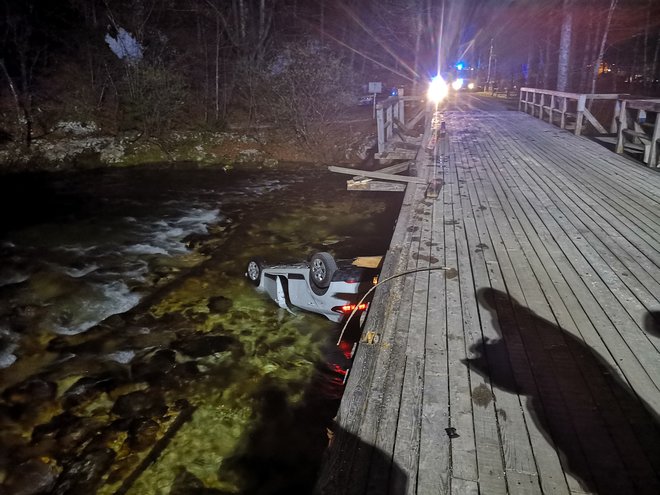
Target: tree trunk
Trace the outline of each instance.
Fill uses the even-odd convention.
[[[7,80],[9,88],[13,98],[15,106],[17,121],[17,127],[19,130],[22,126],[22,114],[20,100],[14,84],[12,79],[7,69],[3,59],[0,59],[0,65]]]
[[[610,6],[608,11],[605,25],[603,30],[598,56],[594,63],[591,85],[591,94],[595,94],[596,83],[600,66],[603,60],[604,53],[612,17],[617,5],[618,0],[610,0]]]
[[[568,84],[568,80],[570,57],[573,16],[571,8],[571,0],[564,0],[563,9],[563,17],[561,29],[560,40],[558,65],[557,86],[557,91],[566,91]]]
[[[586,34],[586,42],[584,52],[583,54],[582,67],[580,78],[579,91],[585,91],[588,83],[588,78],[591,72],[589,68],[590,63],[593,59],[592,54],[592,48],[594,44],[595,37],[594,30],[594,16],[589,16]]]

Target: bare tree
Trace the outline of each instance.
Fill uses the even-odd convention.
[[[590,90],[591,94],[595,94],[596,83],[597,79],[603,59],[609,31],[612,19],[617,6],[618,0],[610,0],[610,3],[602,33],[597,57],[594,61]]]
[[[560,34],[559,55],[558,64],[557,91],[566,91],[569,81],[569,68],[571,49],[572,27],[573,23],[572,0],[564,0],[562,14],[562,24]]]

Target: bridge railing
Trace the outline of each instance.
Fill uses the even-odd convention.
[[[615,151],[622,155],[625,150],[630,152],[643,154],[642,161],[651,168],[660,166],[658,147],[660,143],[660,99],[625,99],[620,101],[620,109],[616,117],[618,125]],[[654,119],[649,119],[649,114],[654,114]]]
[[[377,134],[378,146],[378,156],[387,153],[389,143],[393,141],[395,135],[404,140],[404,135],[410,131],[425,115],[425,109],[423,104],[413,118],[407,121],[405,113],[405,101],[423,101],[423,98],[415,96],[405,96],[401,88],[398,95],[390,97],[376,105]]]
[[[620,110],[620,99],[630,95],[624,94],[583,94],[524,87],[520,89],[519,110],[565,129],[573,128],[575,135],[581,135],[585,123],[591,124],[599,134],[613,134],[617,132],[616,118]],[[589,100],[594,101],[599,100],[611,102],[614,107],[612,114],[614,118],[608,123],[602,123],[592,114],[587,104]]]

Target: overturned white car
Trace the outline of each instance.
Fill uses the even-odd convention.
[[[320,314],[335,322],[339,322],[355,310],[360,299],[376,282],[381,257],[363,257],[350,260],[335,260],[329,253],[320,252],[313,255],[309,262],[275,265],[268,265],[262,260],[257,258],[251,259],[248,263],[245,275],[259,290],[264,292],[281,307],[290,311],[296,308]],[[363,302],[356,310],[363,311],[368,307]]]

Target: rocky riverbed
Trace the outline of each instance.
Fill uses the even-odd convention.
[[[276,261],[306,258],[312,251],[327,250],[340,257],[380,254],[386,249],[400,198],[388,194],[362,195],[344,191],[344,178],[307,170],[284,175],[268,169],[234,172],[158,168],[49,176],[40,183],[32,176],[24,186],[31,194],[21,194],[20,180],[11,185],[16,211],[36,201],[43,209],[15,217],[2,231],[2,271],[0,317],[0,493],[57,494],[121,493],[144,494],[305,492],[311,486],[327,439],[326,431],[340,398],[352,341],[335,348],[338,327],[321,317],[303,313],[289,314],[258,293],[242,279],[246,259],[257,255]],[[121,282],[126,288],[119,299],[104,299],[92,291],[102,283],[106,289]],[[107,316],[102,309],[110,307],[114,314]],[[352,340],[360,329],[352,329]]]

